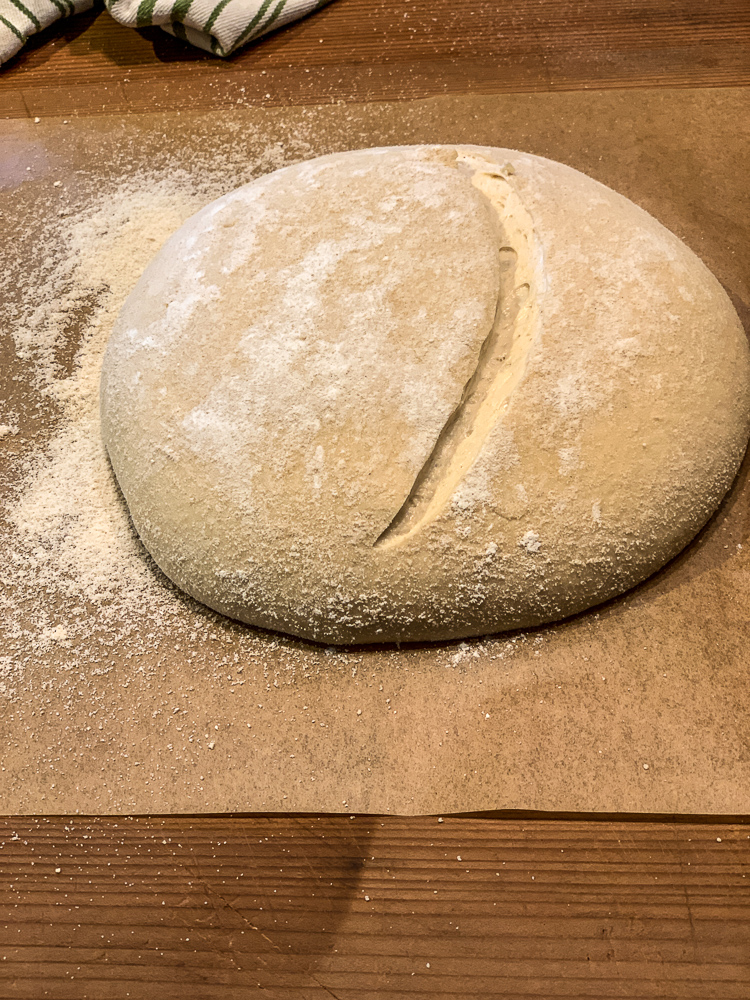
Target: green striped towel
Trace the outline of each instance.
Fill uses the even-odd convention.
[[[131,27],[158,25],[170,33],[216,55],[227,56],[239,47],[267,32],[303,16],[325,4],[330,0],[105,0],[106,7],[118,22]],[[29,36],[43,29],[56,20],[88,9],[93,6],[93,0],[0,0],[0,65],[22,48]]]

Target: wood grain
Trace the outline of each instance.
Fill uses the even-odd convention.
[[[464,818],[296,817],[10,818],[0,828],[0,995],[4,1000],[48,997],[57,1000],[171,1000],[182,990],[189,1000],[240,1000],[257,994],[269,1000],[364,1000],[390,998],[565,997],[745,1000],[750,992],[750,823],[670,823]]]
[[[750,84],[750,4],[743,0],[516,0],[512,3],[479,0],[469,5],[451,0],[335,0],[315,14],[283,29],[223,61],[186,45],[155,27],[138,32],[120,26],[102,9],[51,26],[0,72],[0,117],[111,113],[265,105],[412,99],[447,93],[490,93],[643,86],[730,86]]]

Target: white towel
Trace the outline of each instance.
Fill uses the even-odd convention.
[[[165,31],[219,56],[227,56],[239,47],[269,31],[275,29],[324,5],[330,0],[105,0],[107,8],[117,21],[130,27],[161,26]],[[8,60],[22,48],[29,36],[43,29],[56,20],[89,9],[94,0],[0,0],[0,64]]]

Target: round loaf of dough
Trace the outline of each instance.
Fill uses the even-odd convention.
[[[635,204],[575,170],[533,155],[497,148],[430,146],[363,150],[331,155],[276,171],[219,199],[192,217],[156,255],[122,309],[105,354],[100,395],[104,441],[135,526],[149,553],[172,581],[209,607],[247,623],[329,643],[441,639],[489,633],[556,620],[606,600],[646,578],[676,554],[704,526],[734,479],[750,434],[750,357],[743,329],[720,284],[685,245]]]

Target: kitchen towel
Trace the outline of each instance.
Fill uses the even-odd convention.
[[[115,19],[126,26],[138,28],[157,25],[179,38],[219,56],[227,56],[237,49],[267,32],[305,15],[324,5],[330,0],[105,0],[105,5]],[[0,65],[13,56],[25,45],[28,38],[61,17],[67,17],[91,8],[94,0],[0,0]]]

